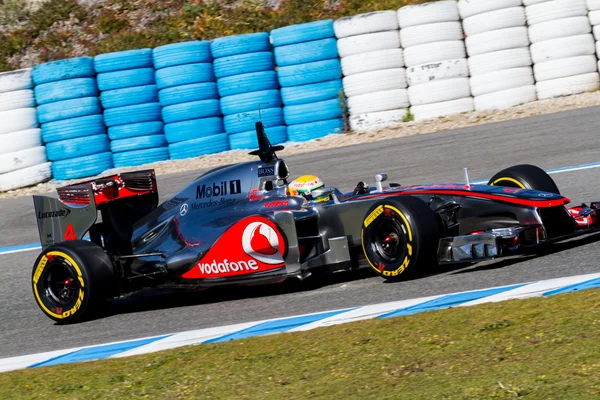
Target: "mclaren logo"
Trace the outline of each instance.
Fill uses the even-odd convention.
[[[252,222],[244,230],[242,237],[242,246],[245,253],[251,257],[265,264],[276,265],[284,262],[280,252],[285,243],[281,243],[276,231],[268,225],[262,222]]]
[[[69,215],[71,211],[67,209],[61,209],[57,211],[38,211],[37,216],[38,219],[61,218],[63,219],[65,218]]]

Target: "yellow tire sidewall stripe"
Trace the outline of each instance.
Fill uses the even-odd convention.
[[[395,271],[391,271],[389,275],[390,277],[395,272],[397,273],[392,276],[396,276],[402,273],[410,263],[410,258],[411,260],[413,246],[412,245],[412,231],[407,219],[401,211],[395,207],[388,205],[384,205],[383,208],[387,208],[392,210],[396,212],[403,220],[408,233],[409,241],[407,244],[407,247],[409,255],[405,259],[401,266]],[[376,267],[372,263],[367,254],[365,250],[364,232],[365,228],[369,225],[383,213],[379,211],[381,206],[373,211],[366,219],[371,219],[367,225],[363,224],[363,228],[361,231],[361,245],[367,261],[373,270],[374,269],[380,276],[384,274]],[[370,218],[377,212],[378,212],[375,218]]]
[[[33,288],[36,299],[41,308],[49,315],[53,316],[54,318],[61,319],[65,318],[75,313],[80,307],[84,297],[84,293],[83,289],[85,286],[81,270],[76,262],[66,253],[59,251],[50,251],[41,258],[36,268],[33,279]],[[78,301],[73,308],[61,314],[57,314],[49,310],[41,300],[40,296],[37,289],[37,283],[48,261],[48,256],[55,256],[63,258],[70,263],[72,267],[76,270],[81,287],[79,290]]]
[[[520,188],[522,189],[526,189],[526,188],[522,183],[517,180],[513,178],[507,177],[501,177],[492,182],[491,186],[495,186],[500,182],[504,181],[508,181],[515,184]]]

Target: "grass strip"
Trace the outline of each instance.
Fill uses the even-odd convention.
[[[216,344],[184,347],[147,355],[0,373],[0,399],[53,398],[94,399],[98,398],[225,399],[419,399],[595,399],[600,397],[600,290],[587,290],[575,293],[441,310],[396,318],[362,321],[308,331],[253,338]]]

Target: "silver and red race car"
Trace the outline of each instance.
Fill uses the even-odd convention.
[[[271,145],[261,123],[257,123],[258,150],[251,152],[259,158],[255,161],[219,167],[205,173],[160,205],[154,172],[150,170],[123,173],[58,189],[59,199],[34,195],[36,215],[43,250],[33,266],[32,287],[38,305],[48,317],[61,323],[75,322],[92,317],[110,300],[143,288],[166,287],[181,289],[199,289],[213,286],[276,283],[291,277],[303,279],[313,274],[366,267],[387,280],[415,277],[438,264],[474,262],[515,254],[523,250],[598,230],[598,203],[568,208],[569,199],[561,195],[553,180],[540,168],[530,165],[518,165],[499,172],[485,186],[466,183],[410,186],[384,185],[386,174],[378,174],[373,188],[361,182],[353,192],[343,193],[333,187],[325,187],[306,196],[290,196],[287,189],[289,173],[286,163],[275,154],[284,147]],[[312,201],[323,196],[330,196],[327,202]]]

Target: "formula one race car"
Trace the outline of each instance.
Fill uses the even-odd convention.
[[[257,125],[258,150],[252,152],[259,160],[216,168],[203,174],[159,206],[155,174],[150,170],[124,173],[58,189],[59,199],[34,195],[35,210],[43,250],[33,266],[32,287],[38,305],[49,318],[62,323],[73,322],[93,316],[100,306],[110,300],[143,288],[154,287],[197,289],[214,286],[275,283],[291,277],[303,279],[317,272],[333,272],[366,266],[385,279],[392,280],[413,277],[438,264],[473,262],[511,255],[525,249],[587,233],[598,228],[598,202],[567,209],[569,199],[560,195],[555,183],[543,170],[531,165],[518,165],[499,172],[485,185],[455,184],[382,187],[387,175],[377,174],[375,188],[360,182],[353,192],[343,193],[333,187],[324,187],[305,196],[290,195],[287,189],[289,172],[286,163],[275,154],[283,146],[271,146],[260,121]],[[325,202],[313,200],[328,195]],[[102,221],[97,223],[98,210]]]

